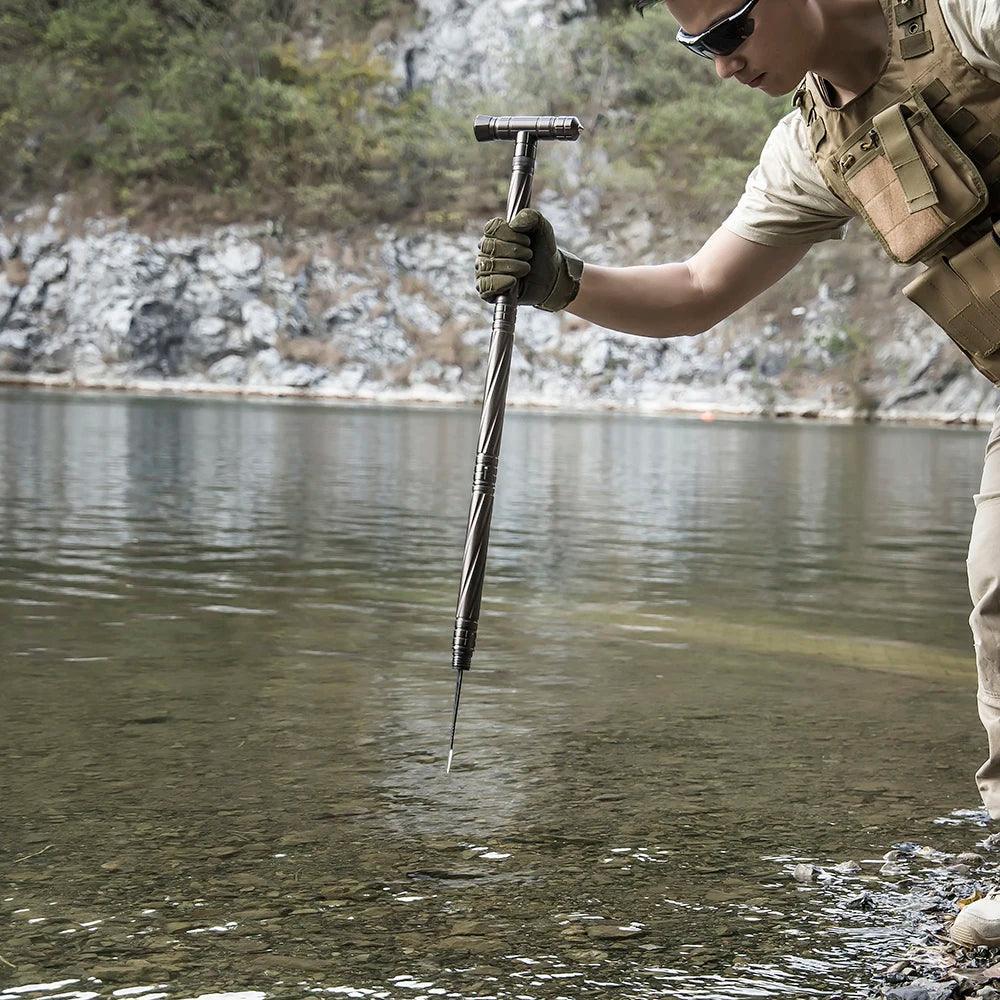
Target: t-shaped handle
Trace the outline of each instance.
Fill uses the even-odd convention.
[[[475,118],[474,129],[476,139],[481,142],[500,140],[516,140],[519,133],[526,133],[535,139],[550,140],[577,141],[584,127],[576,116],[490,116],[482,115]]]

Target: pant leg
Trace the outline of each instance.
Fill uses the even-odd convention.
[[[976,508],[971,537],[968,561],[968,578],[973,607],[970,622],[976,649],[978,684],[977,697],[979,716],[988,736],[989,757],[976,773],[977,786],[991,818],[1000,819],[1000,409],[998,409],[988,440],[980,489],[974,498]]]

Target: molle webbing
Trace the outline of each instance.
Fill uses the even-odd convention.
[[[808,136],[807,142],[827,187],[874,228],[891,256],[900,260],[877,227],[881,220],[894,229],[904,223],[907,213],[914,217],[912,239],[903,238],[902,229],[895,233],[897,247],[915,249],[916,260],[927,262],[940,253],[953,253],[976,241],[1000,213],[1000,84],[971,66],[954,41],[942,11],[943,0],[880,0],[889,33],[884,71],[872,86],[841,106],[835,106],[825,82],[808,73],[795,95],[793,103],[800,109]],[[920,250],[921,232],[930,233],[928,210],[945,212],[954,199],[941,188],[958,155],[965,158],[969,170],[978,171],[985,188],[985,203],[976,215],[960,225],[945,244],[930,242]],[[861,210],[853,190],[866,186],[871,197],[877,197],[880,183],[890,183],[889,166],[901,190],[891,206],[876,204],[873,212]],[[857,178],[860,156],[867,148],[860,138],[873,131],[883,142],[884,165],[874,164],[863,181]],[[936,149],[926,141],[936,131],[940,140],[958,149]]]
[[[960,140],[979,125],[978,117],[966,107],[956,107],[953,100],[950,100],[951,91],[940,79],[936,78],[922,88],[921,93],[926,102],[947,132],[956,140]],[[971,159],[981,168],[987,167],[1000,156],[1000,139],[991,131],[987,131],[970,146],[963,143]]]
[[[926,0],[897,0],[894,9],[894,22],[901,30],[899,45],[900,54],[903,59],[917,58],[933,51],[934,43],[932,33],[925,28]]]

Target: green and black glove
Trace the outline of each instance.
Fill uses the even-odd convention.
[[[537,210],[526,208],[516,214],[509,225],[503,218],[493,218],[485,225],[483,238],[479,242],[475,265],[477,293],[487,302],[493,302],[499,295],[513,291],[516,283],[518,304],[533,305],[546,311],[555,312],[563,309],[574,300],[579,290],[584,264],[579,258],[557,246],[552,226]]]

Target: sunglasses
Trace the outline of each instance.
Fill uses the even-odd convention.
[[[718,21],[699,34],[688,34],[682,29],[677,31],[676,40],[696,54],[705,58],[713,59],[718,56],[728,56],[753,34],[755,23],[750,15],[759,0],[751,0],[734,13]]]

